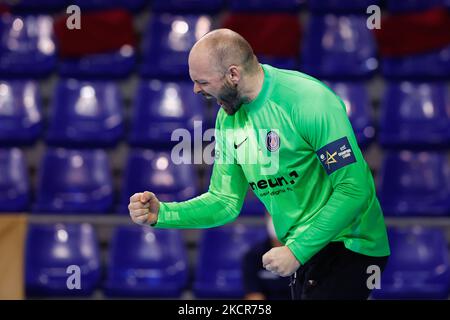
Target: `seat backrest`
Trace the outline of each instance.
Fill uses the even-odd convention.
[[[404,127],[408,127],[412,132],[415,128],[423,130],[440,130],[445,131],[450,125],[450,110],[447,110],[450,103],[450,96],[447,83],[442,82],[434,83],[417,83],[405,81],[403,82],[389,82],[383,98],[381,124],[382,130],[397,131]],[[420,134],[427,134],[427,132],[420,132]]]
[[[6,143],[10,142],[12,143],[32,141],[37,138],[40,133],[42,125],[42,109],[41,98],[37,83],[30,80],[4,80],[0,82],[0,141]]]
[[[212,22],[210,17],[206,15],[180,15],[163,14],[156,15],[152,18],[145,34],[142,46],[144,59],[150,66],[151,71],[145,72],[145,76],[171,77],[177,77],[188,78],[188,55],[190,50],[196,41],[202,36],[211,30],[211,26]]]
[[[416,152],[403,150],[399,152],[388,152],[384,158],[378,183],[379,188],[384,196],[407,197],[414,199],[433,196],[438,197],[442,194],[449,194],[449,168],[445,152]]]
[[[38,194],[37,199],[38,211],[47,210],[53,211],[72,212],[79,210],[82,212],[101,211],[108,210],[112,203],[113,192],[111,172],[109,160],[105,151],[100,149],[83,150],[56,148],[49,148],[44,155],[40,168],[38,179]]]
[[[116,229],[112,239],[110,250],[110,261],[109,266],[111,270],[138,269],[148,269],[159,270],[167,275],[171,275],[171,269],[176,268],[172,271],[184,272],[187,270],[186,251],[185,253],[184,243],[179,230],[171,229],[165,230],[153,229],[145,227],[127,226],[121,226]]]
[[[121,202],[124,205],[128,205],[129,199],[134,193],[146,191],[150,191],[155,193],[160,201],[179,201],[186,200],[194,196],[197,192],[197,181],[193,166],[184,164],[176,165],[172,162],[169,152],[157,152],[146,149],[136,149],[129,152],[126,170],[123,178]]]
[[[152,10],[155,12],[163,12],[186,13],[195,13],[216,12],[223,8],[224,0],[154,0],[152,3]]]
[[[264,226],[249,226],[238,224],[222,227],[218,227],[210,229],[204,230],[200,242],[199,257],[197,271],[196,275],[198,280],[209,281],[216,281],[218,276],[224,279],[234,281],[239,281],[241,276],[241,261],[244,255],[252,245],[266,238],[267,232]]]
[[[246,1],[234,0],[230,0],[230,11],[257,12],[281,12],[290,12],[297,11],[300,7],[300,5],[305,1],[301,0],[250,0]]]
[[[446,239],[442,229],[436,228],[428,228],[417,226],[412,227],[396,228],[389,228],[388,232],[391,248],[391,254],[385,271],[382,278],[386,281],[400,281],[406,285],[413,285],[416,283],[438,283],[443,280],[447,281],[447,286],[450,286],[450,263]]]
[[[376,58],[376,50],[375,41],[371,31],[366,26],[366,17],[357,15],[339,15],[328,14],[324,15],[312,15],[308,24],[303,43],[302,56],[303,70],[315,76],[332,78],[355,77],[368,77],[378,66],[378,62]]]
[[[75,294],[77,290],[69,291],[67,285],[67,280],[73,270],[73,266],[78,267],[81,274],[81,289],[88,293],[94,289],[100,277],[100,257],[98,241],[94,228],[88,224],[32,224],[29,226],[26,244],[26,280],[27,286],[33,294],[48,293]]]
[[[29,176],[27,170],[27,168],[23,154],[21,150],[17,148],[10,149],[0,149],[0,211],[18,211],[25,210],[28,204],[30,191],[29,182]]]
[[[150,80],[148,81],[142,81],[139,86],[137,91],[135,103],[133,120],[134,124],[140,128],[145,122],[148,127],[150,121],[156,125],[162,122],[178,122],[179,125],[193,127],[193,121],[199,121],[203,119],[203,111],[204,104],[201,97],[193,94],[192,89],[192,83],[186,81],[180,82],[168,82],[157,80]]]

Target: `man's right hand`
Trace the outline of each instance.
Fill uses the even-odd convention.
[[[160,206],[160,202],[154,194],[148,191],[141,193],[136,193],[130,197],[130,202],[128,207],[130,215],[133,221],[134,222],[141,225],[151,225],[157,222],[158,215]]]

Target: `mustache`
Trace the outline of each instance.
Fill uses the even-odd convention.
[[[202,94],[204,98],[208,99],[208,100],[213,98],[213,96],[205,92],[201,92],[201,94]]]

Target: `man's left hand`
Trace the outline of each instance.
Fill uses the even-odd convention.
[[[300,266],[299,262],[287,246],[282,246],[273,248],[263,255],[262,260],[264,268],[282,277],[286,277],[292,275]]]

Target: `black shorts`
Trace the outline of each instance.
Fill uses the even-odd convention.
[[[372,265],[378,266],[382,273],[388,260],[388,256],[382,257],[374,257],[361,254],[352,251],[344,247],[344,242],[332,242],[311,258],[306,264],[301,266],[291,278],[291,290],[292,298],[296,300],[367,300],[372,290],[367,286],[367,281],[372,274],[367,271],[368,267]]]

